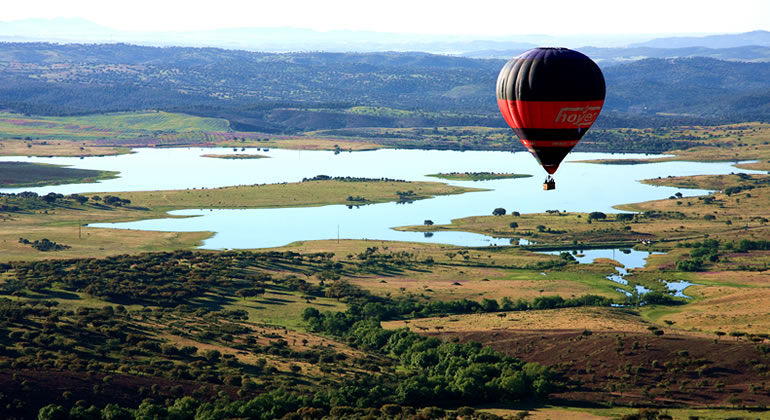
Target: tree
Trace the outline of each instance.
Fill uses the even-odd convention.
[[[253,287],[255,288],[250,288],[240,289],[235,292],[237,296],[238,295],[244,298],[251,297],[253,297],[261,295],[265,293],[265,289],[261,287]]]
[[[506,214],[506,210],[503,208],[495,208],[492,213],[493,215],[498,216],[502,216]]]
[[[69,196],[80,204],[84,204],[89,200],[88,197],[83,196],[78,194],[72,194]]]
[[[107,195],[103,197],[103,202],[108,205],[119,206],[122,204],[122,200],[119,197],[115,196]]]
[[[38,415],[38,420],[65,420],[69,417],[66,410],[60,405],[51,404],[40,408]]]
[[[424,222],[424,225],[429,226],[431,226],[435,223],[432,220],[428,219],[427,218]]]
[[[302,314],[302,318],[304,321],[308,321],[311,319],[317,318],[321,316],[320,310],[319,312],[317,308],[308,307],[303,310]]]
[[[356,289],[345,279],[341,279],[333,282],[331,286],[329,286],[325,292],[325,295],[328,297],[334,298],[338,300],[343,297],[354,294]]]
[[[46,202],[50,204],[54,203],[56,200],[63,197],[63,195],[52,192],[50,192],[42,197],[42,199]]]
[[[509,225],[510,228],[515,229],[519,226],[517,222],[511,222]]]
[[[597,212],[593,212],[589,213],[588,219],[591,220],[603,220],[607,218],[606,214],[605,213],[596,211]]]
[[[127,409],[120,406],[116,404],[106,404],[102,410],[102,419],[107,420],[133,420],[134,418],[133,414]]]
[[[204,353],[204,357],[210,362],[214,363],[218,362],[222,355],[220,351],[216,350],[208,350]]]
[[[495,312],[499,310],[499,306],[498,302],[494,299],[492,299],[484,298],[481,302],[480,304],[482,309],[486,312]]]

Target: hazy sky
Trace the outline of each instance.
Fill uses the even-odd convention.
[[[267,27],[286,26],[326,30],[340,29],[429,34],[471,34],[478,35],[543,34],[560,35],[575,34],[655,34],[734,33],[761,29],[770,31],[770,0],[760,0],[482,0],[453,1],[449,0],[221,0],[200,2],[192,0],[134,0],[126,1],[92,0],[39,0],[17,1],[9,0],[1,7],[0,20],[7,21],[36,18],[78,17],[116,29],[138,31],[168,31],[225,28],[230,27]]]

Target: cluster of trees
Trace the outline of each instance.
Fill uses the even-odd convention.
[[[17,212],[22,211],[48,209],[54,208],[58,205],[63,206],[68,206],[76,203],[82,205],[89,203],[98,206],[104,204],[112,206],[122,206],[131,204],[131,200],[112,195],[106,195],[103,197],[95,195],[89,197],[78,194],[65,195],[60,193],[51,192],[44,195],[40,195],[34,192],[25,191],[18,193],[0,193],[0,211]]]
[[[328,181],[351,182],[396,182],[405,183],[408,182],[404,180],[385,178],[386,177],[380,178],[353,177],[347,176],[338,176],[318,175],[311,178],[303,178],[301,182],[320,181]]]
[[[753,240],[743,239],[736,244],[729,242],[724,245],[726,250],[733,249],[737,252],[745,252],[753,250],[770,250],[770,241],[766,240]]]
[[[451,315],[518,311],[551,309],[584,306],[610,306],[615,303],[612,299],[595,295],[587,295],[566,299],[559,296],[539,296],[530,301],[519,299],[515,301],[505,297],[500,300],[485,298],[480,301],[474,301],[466,299],[450,301],[424,301],[411,297],[392,298],[386,299],[373,297],[366,294],[361,295],[357,290],[356,297],[368,301],[359,308],[365,316],[379,321],[399,319],[421,318],[442,315]],[[333,330],[334,327],[321,325],[326,321],[335,322],[316,314],[311,307],[309,312],[316,315],[309,321],[312,329],[320,331]],[[334,330],[338,334],[343,330]],[[332,315],[338,317],[342,315]]]
[[[6,292],[24,289],[39,290],[51,287],[55,284],[60,284],[68,290],[84,292],[96,297],[118,302],[130,301],[149,302],[159,305],[176,305],[214,290],[227,294],[235,294],[237,290],[265,286],[267,282],[273,282],[269,269],[288,263],[296,267],[303,267],[312,273],[328,269],[329,253],[303,255],[289,252],[241,253],[236,252],[215,254],[185,251],[114,256],[101,259],[50,260],[39,262],[12,262],[7,269],[13,269],[13,279],[2,285]]]
[[[343,393],[321,391],[316,395],[283,391],[299,371],[295,368],[282,372],[264,358],[251,365],[242,364],[231,354],[224,354],[218,350],[200,350],[194,345],[180,346],[158,340],[156,333],[162,332],[182,335],[199,342],[217,345],[225,343],[253,354],[270,354],[272,359],[319,364],[328,371],[332,365],[342,370],[348,357],[328,348],[291,349],[279,334],[270,344],[261,346],[255,343],[253,331],[241,325],[243,315],[232,311],[212,311],[202,307],[180,306],[172,310],[147,308],[131,312],[122,306],[106,306],[101,309],[78,308],[74,311],[58,309],[55,301],[32,301],[22,302],[0,298],[0,369],[27,372],[44,371],[53,377],[60,371],[87,372],[94,390],[69,387],[61,395],[54,392],[30,394],[29,380],[14,377],[14,383],[0,397],[9,417],[29,417],[18,415],[53,401],[59,402],[47,408],[60,414],[69,411],[58,405],[65,401],[69,407],[76,400],[105,400],[99,395],[107,395],[107,400],[117,405],[103,407],[101,414],[119,408],[118,404],[135,407],[144,399],[144,404],[164,408],[156,402],[185,395],[194,397],[196,407],[210,400],[218,407],[232,403],[222,395],[238,395],[239,402],[231,405],[233,409],[262,393],[277,395],[275,409],[283,415],[286,401],[298,402],[288,412],[303,407],[319,407],[327,411],[335,405],[357,405]],[[364,374],[346,384],[355,389],[371,389],[374,379]],[[70,416],[85,409],[99,419],[100,409],[78,403],[71,407]],[[156,384],[157,377],[172,380],[175,385],[163,389]],[[374,369],[362,360],[355,359],[359,369]],[[150,332],[139,325],[150,321],[156,326]],[[139,410],[121,408],[120,412],[134,414],[142,412],[141,404]],[[126,395],[120,387],[133,386],[132,394]],[[388,360],[380,360],[378,370],[389,365]],[[237,335],[239,344],[233,344],[233,335]],[[385,385],[392,383],[390,378],[385,378]],[[57,383],[52,390],[61,392]],[[273,412],[270,405],[264,413]],[[121,385],[112,386],[120,378]],[[217,389],[229,391],[218,394]],[[106,418],[135,418],[131,416]],[[33,395],[25,399],[22,394]],[[265,381],[257,386],[261,378]]]
[[[14,212],[52,208],[54,203],[58,200],[65,199],[62,194],[52,193],[42,196],[34,192],[26,191],[18,193],[0,193],[0,211]]]
[[[67,249],[71,248],[70,246],[56,243],[46,238],[39,240],[30,241],[30,240],[23,238],[19,238],[19,243],[32,246],[36,250],[44,252],[53,251],[58,251]]]
[[[280,390],[265,393],[246,401],[221,398],[215,401],[203,401],[188,396],[174,400],[168,400],[166,404],[160,404],[147,400],[134,409],[110,403],[101,409],[92,405],[82,404],[76,405],[68,410],[60,404],[50,404],[40,409],[37,416],[38,420],[79,420],[84,419],[125,420],[142,420],[146,419],[163,420],[196,419],[245,418],[259,420],[269,420],[280,418],[289,420],[354,419],[388,419],[409,418],[434,419],[502,420],[502,417],[466,406],[452,410],[433,406],[418,408],[396,404],[384,404],[379,407],[335,406],[328,409],[311,405],[315,399],[308,396]]]
[[[706,264],[719,262],[723,252],[738,252],[743,253],[755,250],[770,250],[770,241],[766,240],[755,240],[743,239],[737,242],[731,241],[722,242],[716,239],[705,239],[704,241],[698,242],[684,242],[680,244],[681,247],[693,249],[689,253],[689,258],[677,261],[676,265],[676,269],[680,271],[699,271],[704,269]]]
[[[307,308],[303,313],[303,319],[310,324],[311,330],[340,337],[353,346],[396,358],[407,375],[397,383],[394,396],[399,404],[417,404],[426,401],[450,405],[460,402],[473,404],[501,400],[517,400],[537,396],[545,396],[554,385],[551,372],[546,367],[505,356],[489,348],[485,348],[477,343],[445,343],[435,338],[422,337],[406,329],[386,330],[380,326],[379,313],[372,313],[373,301],[362,305],[354,304],[345,312],[334,313],[328,312],[322,313],[314,308]]]
[[[120,206],[127,205],[131,204],[131,200],[121,198],[117,196],[110,195],[106,195],[100,199],[104,204],[114,206]],[[98,196],[92,196],[91,198],[98,202]]]

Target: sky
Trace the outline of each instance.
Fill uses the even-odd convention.
[[[473,0],[467,1],[429,0],[222,0],[201,2],[188,0],[135,0],[118,2],[106,0],[29,0],[4,2],[0,19],[5,22],[34,18],[82,18],[114,29],[130,31],[188,31],[238,27],[293,27],[320,30],[371,30],[381,32],[421,34],[490,35],[498,36],[534,34],[563,35],[597,34],[601,35],[624,34],[691,34],[736,33],[757,30],[770,30],[770,0],[548,0]]]

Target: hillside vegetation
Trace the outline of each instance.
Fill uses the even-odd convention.
[[[505,127],[495,105],[494,87],[497,75],[505,60],[487,60],[414,53],[259,53],[208,48],[144,47],[121,44],[86,45],[82,44],[2,43],[0,49],[0,108],[21,112],[47,115],[152,109],[164,109],[228,119],[236,130],[272,132],[297,132],[302,130],[360,127],[411,127],[468,126]],[[647,59],[605,68],[608,94],[604,112],[596,124],[602,127],[658,126],[686,123],[724,122],[766,119],[770,79],[770,63],[751,63],[702,58]],[[358,111],[357,106],[381,107],[420,112],[409,115]]]

